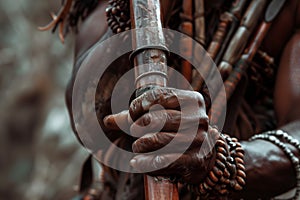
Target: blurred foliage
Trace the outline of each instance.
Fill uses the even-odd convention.
[[[0,22],[1,26],[0,51],[0,157],[0,199],[69,199],[75,194],[73,185],[78,184],[81,165],[87,154],[80,146],[73,134],[70,127],[69,120],[64,100],[64,91],[68,80],[71,74],[73,41],[72,34],[67,37],[67,44],[61,45],[56,33],[38,31],[37,27],[48,23],[51,19],[49,14],[51,11],[58,12],[60,5],[60,0],[52,1],[18,0],[0,0]]]

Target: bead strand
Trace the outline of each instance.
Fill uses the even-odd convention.
[[[297,200],[300,194],[300,161],[288,147],[285,143],[281,142],[277,137],[284,139],[289,143],[296,147],[299,152],[300,150],[300,142],[281,130],[277,130],[275,131],[269,131],[262,134],[253,136],[250,140],[251,141],[259,139],[266,140],[271,142],[277,146],[284,152],[286,156],[288,156],[293,165],[295,169],[296,174],[297,186],[295,195],[289,200]]]
[[[125,0],[110,0],[106,9],[107,22],[109,26],[114,33],[120,33],[127,30],[130,30],[131,26],[130,16],[129,15],[130,11],[129,6],[129,2]]]
[[[245,180],[246,176],[244,164],[244,151],[241,145],[236,138],[230,138],[229,136],[221,134],[215,145],[216,152],[216,156],[215,165],[204,180],[199,186],[189,186],[188,189],[193,192],[202,197],[206,197],[214,195],[217,196],[224,196],[228,195],[231,190],[237,191],[242,190],[245,184]]]

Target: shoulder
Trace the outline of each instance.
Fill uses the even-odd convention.
[[[82,55],[85,52],[92,46],[104,35],[107,30],[106,14],[105,10],[107,6],[107,1],[105,0],[101,0],[98,5],[88,17],[82,22],[78,28],[78,32],[76,36],[75,45],[75,59]]]

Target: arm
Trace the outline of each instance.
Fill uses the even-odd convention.
[[[269,142],[261,140],[256,140],[251,142],[245,141],[242,144],[246,152],[245,159],[246,171],[247,175],[246,186],[242,192],[236,193],[237,197],[249,199],[255,199],[259,197],[264,198],[274,197],[287,191],[295,186],[296,180],[296,175],[292,164],[289,159],[279,147]],[[290,38],[286,45],[281,57],[281,61],[278,74],[275,95],[276,104],[275,107],[279,123],[278,129],[283,129],[296,139],[300,140],[300,106],[298,102],[300,102],[300,83],[299,79],[300,75],[300,60],[298,56],[300,53],[300,32],[295,32]],[[188,161],[188,159],[181,159],[185,162],[179,160],[165,170],[154,173],[153,175],[172,175],[172,173],[179,173],[187,183],[194,181],[196,182],[202,178],[194,176],[200,174],[200,166],[194,173],[189,167],[187,171],[191,174],[193,178],[185,177],[184,173],[180,174],[183,168],[193,164],[193,161]],[[153,146],[159,141],[164,144],[162,136],[158,140],[159,134],[151,140],[148,134],[144,139],[140,139],[135,142],[133,146],[135,151],[142,153],[145,152],[150,152],[158,148]],[[138,168],[143,168],[150,165],[154,163],[160,163],[149,157],[144,156],[137,159],[139,160],[134,162],[134,166]],[[289,145],[295,155],[299,155],[296,149]],[[151,121],[155,118],[151,116]],[[138,121],[143,121],[142,118]],[[187,156],[192,154],[187,153]],[[202,163],[201,161],[196,164]],[[131,132],[137,132],[136,130]],[[166,136],[165,132],[163,135]],[[148,143],[152,145],[147,145]]]
[[[72,109],[72,98],[73,88],[77,73],[81,66],[82,62],[86,59],[90,52],[98,43],[107,39],[113,35],[112,31],[108,26],[106,20],[106,13],[107,1],[103,0],[100,0],[98,5],[93,12],[89,14],[88,18],[85,19],[78,29],[75,40],[75,56],[73,69],[71,78],[68,84],[66,92],[66,101],[70,117],[73,130],[79,141],[81,142],[82,138],[79,138],[75,128],[74,123]],[[107,135],[111,141],[114,141],[125,134],[120,134],[120,131],[109,130],[104,127],[102,120],[106,115],[110,114],[110,99],[113,88],[120,76],[126,72],[130,66],[129,61],[129,56],[130,55],[126,54],[117,59],[108,67],[98,83],[97,93],[95,101],[96,107],[97,116],[100,124]],[[88,59],[97,59],[97,61],[101,62],[102,57],[110,53],[108,49],[101,48],[98,52],[97,56],[91,57]],[[89,94],[85,99],[87,100],[86,103],[89,104],[94,102],[89,102],[89,99],[94,99],[93,94]]]
[[[257,140],[252,142],[244,142],[242,143],[246,152],[245,160],[247,175],[247,184],[242,196],[249,197],[256,195],[267,197],[282,193],[294,187],[296,183],[296,176],[294,167],[288,158],[281,149],[269,142],[261,140]],[[300,61],[299,57],[300,53],[300,34],[299,30],[295,32],[286,45],[281,57],[275,89],[275,107],[278,123],[278,129],[282,129],[298,140],[300,140],[300,69]],[[296,149],[291,146],[289,146],[298,157],[299,155]],[[298,26],[299,28],[300,15],[298,11]]]
[[[251,142],[243,142],[242,144],[246,152],[245,160],[247,173],[247,183],[244,191],[236,195],[253,199],[255,195],[268,197],[280,194],[295,186],[295,173],[289,159],[284,154],[277,146],[265,141],[259,140]],[[296,56],[300,54],[300,32],[293,35],[286,46],[282,56],[279,70],[275,95],[276,103],[276,110],[280,127],[300,141],[300,123],[296,122],[300,119],[300,104],[299,106],[300,94],[299,80],[300,72],[300,59]],[[98,8],[100,11],[91,15],[82,26],[76,40],[76,63],[80,63],[85,51],[95,43],[107,30],[107,26],[104,20],[98,20],[105,17],[104,10],[105,5],[100,5],[106,3],[101,3]],[[74,74],[76,74],[78,65],[75,63]],[[71,96],[67,96],[67,101],[70,105]],[[96,28],[96,32],[88,32]],[[67,94],[71,94],[71,86]],[[88,36],[91,33],[93,37]],[[140,146],[135,145],[137,149]],[[174,137],[170,134],[170,138]],[[178,162],[181,164],[186,162]],[[185,179],[193,179],[189,177]],[[292,150],[296,153],[295,149]]]
[[[95,45],[98,40],[105,37],[105,33],[108,31],[106,20],[105,10],[107,2],[105,1],[100,1],[97,8],[82,22],[78,28],[79,32],[76,34],[75,43],[74,60],[74,64],[71,78],[68,84],[66,91],[66,102],[70,116],[73,130],[76,133],[74,126],[72,111],[72,97],[73,87],[76,75],[79,68],[82,62],[88,54],[89,49],[94,45]]]

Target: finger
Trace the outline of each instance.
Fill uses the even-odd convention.
[[[129,107],[129,112],[133,120],[134,121],[144,114],[144,113],[148,112],[153,105],[158,104],[162,106],[167,109],[179,109],[181,105],[182,106],[188,104],[192,104],[196,106],[206,107],[205,106],[203,96],[199,93],[194,91],[182,90],[180,90],[172,88],[164,88],[158,87],[144,93],[140,96],[131,102],[130,109]]]
[[[131,123],[129,117],[128,110],[124,111],[123,111],[117,114],[110,115],[106,116],[103,120],[105,126],[111,130],[121,130],[127,133],[129,133],[129,128]]]
[[[208,129],[209,121],[208,114],[207,116],[205,107],[197,107],[193,105],[189,105],[184,107],[181,109],[181,118],[185,120],[182,120],[180,126],[180,131],[181,129],[185,130],[186,128],[191,129],[199,128],[205,131],[209,130]]]
[[[153,176],[175,176],[179,177],[186,182],[191,182],[196,181],[196,182],[204,178],[207,172],[207,163],[203,157],[199,157],[195,156],[196,152],[191,152],[188,154],[178,154],[174,153],[161,155],[139,155],[133,158],[130,162],[131,166],[140,172],[146,172]]]
[[[142,116],[133,123],[130,128],[130,132],[132,136],[137,137],[141,137],[146,134],[150,132],[154,133],[157,132],[176,132],[185,130],[190,129],[198,129],[198,127],[202,127],[203,131],[207,131],[208,127],[208,117],[205,112],[201,109],[195,112],[192,108],[185,110],[185,113],[175,110],[159,110],[147,113]]]
[[[170,152],[174,153],[183,152],[187,150],[188,149],[198,148],[199,149],[202,145],[203,141],[207,138],[207,133],[203,131],[197,131],[199,132],[195,135],[184,132],[178,133],[163,132],[155,133],[150,133],[138,139],[134,142],[132,146],[133,152],[138,153],[146,153],[155,151],[160,150],[162,151],[162,147],[165,153],[170,153]]]
[[[167,167],[174,161],[179,157],[182,155],[180,154],[169,154],[161,155],[149,154],[147,155],[138,155],[136,156],[130,161],[130,165],[139,172],[158,172],[158,171]],[[162,175],[168,175],[172,174],[172,172],[169,174],[168,172]]]
[[[161,131],[170,132],[176,132],[178,129],[180,125],[181,119],[181,112],[176,110],[159,110],[157,111],[153,111],[145,114],[134,122],[131,126],[130,128],[130,132],[133,136],[137,137],[141,137],[147,133],[152,132],[157,132]]]

